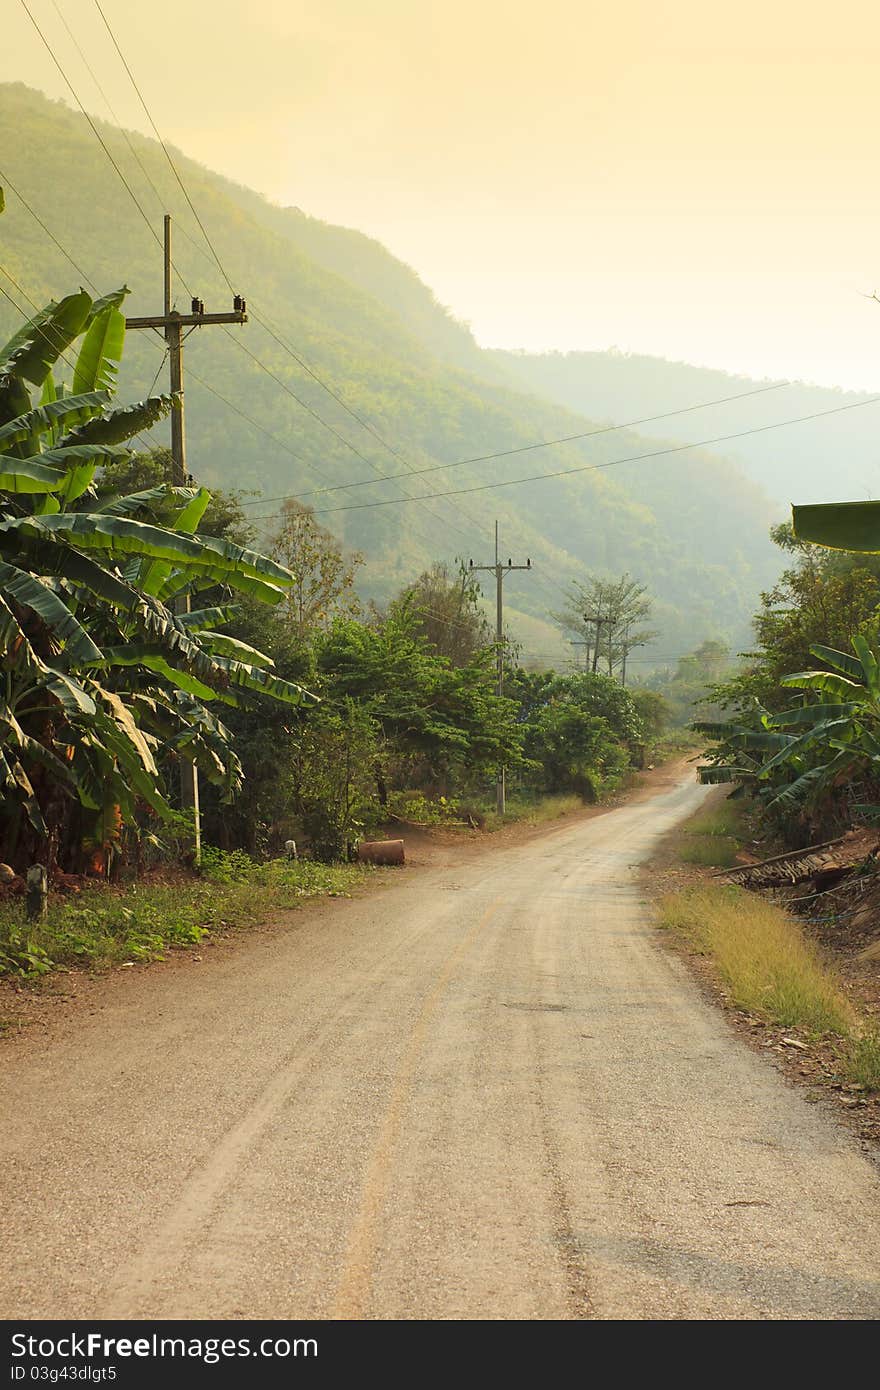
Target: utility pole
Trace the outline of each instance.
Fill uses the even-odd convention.
[[[183,487],[192,481],[187,472],[186,461],[183,367],[183,342],[193,329],[211,325],[242,324],[247,322],[246,301],[239,295],[234,295],[232,312],[206,313],[203,300],[191,298],[191,313],[182,315],[173,306],[172,283],[171,216],[166,213],[164,219],[164,311],[161,315],[126,317],[126,329],[149,329],[161,333],[167,345],[170,375],[170,390],[174,400],[171,417],[172,486]],[[196,865],[201,861],[201,839],[198,770],[195,763],[186,760],[181,770],[181,801],[183,808],[193,810],[195,835],[194,856]],[[181,602],[182,611],[189,611],[188,598]]]
[[[531,570],[531,562],[529,557],[525,565],[514,565],[509,557],[506,565],[502,564],[499,558],[499,528],[497,518],[495,524],[495,565],[475,565],[473,560],[469,560],[469,570],[473,572],[482,571],[494,573],[496,582],[496,642],[497,664],[497,692],[500,697],[503,693],[504,659],[503,614],[503,583],[504,575],[515,570]],[[505,769],[501,767],[496,783],[496,807],[499,815],[505,815],[506,802]]]
[[[628,650],[629,626],[629,622],[624,626],[623,643],[622,668],[622,678],[621,682],[623,687],[626,688],[626,674]]]
[[[598,668],[601,627],[611,622],[610,616],[604,617],[600,614],[592,615],[585,613],[584,618],[586,622],[594,623],[596,627],[596,635],[595,646],[593,654],[592,671],[595,674]]]

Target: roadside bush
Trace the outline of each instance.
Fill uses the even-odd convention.
[[[254,867],[254,862],[246,852],[239,849],[227,851],[206,844],[202,849],[201,873],[213,882],[226,884],[246,881],[251,877]]]
[[[345,859],[350,845],[379,822],[382,810],[378,797],[375,775],[378,752],[377,727],[365,710],[353,700],[346,700],[338,712],[324,707],[303,724],[296,751],[297,771],[296,813],[315,858],[328,862]]]

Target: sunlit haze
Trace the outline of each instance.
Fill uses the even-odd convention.
[[[147,13],[129,0],[106,0],[105,8],[164,135],[198,160],[282,203],[372,234],[413,267],[484,345],[546,349],[618,347],[746,372],[872,389],[880,387],[880,306],[867,297],[880,282],[880,187],[876,166],[880,13],[869,3],[741,2],[737,7],[686,0],[583,5],[582,0],[424,4],[405,0],[265,0],[258,6],[231,0],[155,0]],[[59,19],[59,9],[87,53],[124,125],[150,133],[91,0],[29,0],[89,110],[109,114]],[[71,99],[17,0],[6,5],[0,76]]]

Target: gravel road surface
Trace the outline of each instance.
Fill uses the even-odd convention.
[[[656,797],[437,868],[409,870],[362,898],[303,910],[278,927],[206,953],[201,963],[131,971],[63,1025],[3,1046],[1,1169],[4,1190],[0,1315],[4,1317],[289,1317],[409,1319],[867,1319],[880,1315],[880,1174],[849,1134],[733,1034],[678,961],[658,944],[635,868],[663,833],[700,803],[704,789],[682,781]]]

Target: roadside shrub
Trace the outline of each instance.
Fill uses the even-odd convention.
[[[213,882],[227,884],[245,882],[251,877],[254,869],[254,862],[244,850],[238,849],[226,851],[207,844],[202,849],[201,873]]]

